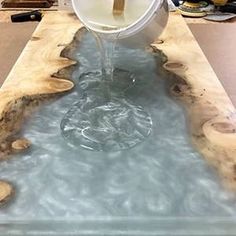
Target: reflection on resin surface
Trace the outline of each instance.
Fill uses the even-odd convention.
[[[118,34],[114,39],[108,41],[100,35],[92,32],[97,43],[98,48],[100,52],[100,71],[90,71],[81,75],[78,80],[77,87],[80,91],[80,96],[77,103],[67,112],[61,123],[62,134],[70,145],[76,147],[80,146],[86,149],[97,151],[117,151],[131,148],[143,141],[151,133],[152,120],[148,113],[144,110],[142,106],[135,104],[135,101],[129,101],[126,97],[132,87],[136,86],[136,80],[134,74],[122,69],[115,69],[114,64],[115,55],[118,47],[116,47]]]
[[[113,78],[107,81],[102,81],[102,73],[96,72],[91,72],[83,74],[80,76],[78,85],[81,89],[82,96],[79,100],[67,113],[61,123],[62,134],[71,145],[83,147],[90,150],[101,151],[116,151],[130,148],[143,141],[151,132],[152,121],[148,113],[141,107],[125,99],[125,93],[128,93],[130,88],[134,86],[135,80],[134,76],[126,71],[118,69],[114,71]]]
[[[149,219],[155,217],[199,217],[204,216],[219,217],[234,216],[236,212],[236,200],[234,195],[223,190],[214,172],[210,169],[202,158],[191,146],[184,115],[184,109],[170,98],[167,91],[168,78],[174,75],[162,70],[163,54],[154,56],[140,50],[132,50],[120,47],[117,50],[115,57],[115,67],[132,74],[128,76],[134,78],[135,82],[128,82],[128,90],[125,82],[121,85],[123,92],[122,99],[138,107],[143,107],[141,111],[133,110],[134,114],[138,116],[143,115],[152,119],[152,126],[151,131],[144,129],[145,140],[127,150],[107,152],[90,151],[72,143],[63,137],[60,127],[61,121],[71,107],[78,108],[78,102],[83,100],[83,96],[87,86],[92,86],[92,82],[87,84],[83,80],[88,72],[95,71],[100,67],[99,54],[96,50],[95,42],[91,34],[86,34],[74,56],[80,61],[80,65],[74,73],[73,78],[77,86],[74,91],[55,102],[42,108],[28,123],[24,131],[24,136],[32,141],[33,145],[30,151],[24,155],[20,155],[0,164],[0,178],[12,181],[16,187],[17,192],[16,197],[10,206],[0,209],[0,220],[18,220],[61,219],[66,220],[86,218],[99,219],[105,217],[109,219],[122,218],[136,218]],[[114,100],[114,105],[119,107],[119,103]],[[98,140],[104,138],[98,136]]]

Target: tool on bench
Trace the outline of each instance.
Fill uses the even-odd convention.
[[[40,11],[36,10],[35,11],[20,13],[12,15],[11,16],[11,21],[14,22],[18,22],[35,21],[41,21],[42,17],[42,13]]]
[[[202,17],[207,15],[206,11],[204,9],[208,4],[205,2],[197,0],[188,0],[186,1],[178,7],[180,12],[183,16],[194,17]]]
[[[230,2],[224,5],[219,7],[219,10],[222,12],[232,13],[236,14],[236,1],[232,2]]]

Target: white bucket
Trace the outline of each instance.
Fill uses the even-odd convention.
[[[141,1],[147,1],[147,8],[143,10],[143,14],[133,22],[126,27],[114,29],[105,30],[101,28],[95,27],[89,22],[88,12],[94,11],[94,6],[99,3],[98,11],[104,8],[103,10],[111,11],[113,4],[113,0],[72,0],[72,4],[75,12],[82,23],[89,29],[105,36],[108,38],[113,38],[118,37],[119,42],[128,46],[135,47],[146,46],[150,44],[157,39],[165,27],[167,23],[168,17],[168,5],[166,0],[126,0],[125,9],[137,9],[138,4],[137,3]],[[142,9],[139,9],[139,12],[142,12]]]

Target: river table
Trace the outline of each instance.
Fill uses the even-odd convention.
[[[11,201],[0,210],[0,229],[7,234],[12,235],[24,235],[24,231],[30,235],[35,233],[42,234],[52,233],[56,235],[99,234],[114,235],[118,233],[129,234],[154,234],[160,235],[164,232],[173,235],[190,235],[191,232],[210,236],[213,231],[217,235],[232,235],[235,231],[233,203],[236,199],[232,196],[236,188],[236,115],[234,107],[217,77],[182,17],[176,13],[172,13],[164,33],[146,50],[157,59],[159,77],[168,78],[168,82],[163,87],[168,86],[168,94],[172,99],[185,105],[181,113],[186,113],[186,123],[188,138],[193,149],[198,151],[199,160],[203,157],[218,172],[224,187],[218,189],[217,195],[226,194],[227,201],[226,208],[231,206],[228,202],[231,201],[233,210],[222,215],[214,215],[204,220],[200,219],[208,214],[187,214],[175,211],[173,215],[165,213],[161,214],[161,206],[157,206],[141,213],[135,213],[137,217],[131,216],[127,212],[115,215],[111,212],[97,217],[95,213],[83,218],[83,213],[73,216],[73,209],[68,210],[68,217],[65,213],[50,224],[50,207],[44,209],[42,215],[48,215],[38,223],[35,211],[40,211],[40,201],[32,211],[32,219],[25,209],[20,213],[27,216],[20,219],[14,207],[14,203],[24,198],[31,203],[30,197],[21,190],[25,188],[43,190],[34,185],[30,186],[29,178],[34,178],[34,174],[27,176],[28,182],[15,183],[14,175],[20,178],[18,168],[27,172],[27,160],[32,160],[37,145],[45,148],[45,156],[55,155],[56,151],[46,147],[48,143],[43,142],[47,135],[28,135],[24,130],[29,123],[24,121],[37,119],[32,113],[40,113],[40,108],[43,103],[50,99],[49,107],[60,98],[68,96],[74,87],[81,86],[72,80],[72,73],[81,63],[79,53],[76,58],[73,52],[78,49],[85,32],[82,25],[74,15],[68,12],[57,12],[46,13],[7,78],[0,90],[0,156],[2,168],[0,178],[13,184],[16,190],[8,192],[15,195],[15,201]],[[98,155],[91,152],[79,149],[75,151],[88,160],[88,156]],[[61,211],[66,212],[66,206],[62,205],[56,209],[57,215]],[[220,182],[213,170],[210,168],[205,171],[210,171],[216,182]],[[104,154],[110,161],[117,154]],[[176,158],[180,158],[182,149],[178,151],[178,143],[177,147]],[[146,217],[155,207],[157,214]],[[165,166],[166,174],[174,168],[169,163],[169,169]],[[47,200],[49,205],[51,195],[47,192],[48,196],[43,201]],[[43,184],[47,185],[47,178],[42,178]],[[40,197],[42,192],[38,192],[33,197]],[[119,152],[120,158],[124,157],[125,153]],[[164,117],[172,116],[169,113],[164,113]],[[28,151],[31,142],[33,151]],[[201,200],[200,205],[209,204]],[[64,185],[62,191],[68,191]],[[161,198],[164,202],[168,197]],[[14,166],[14,172],[9,172]],[[56,192],[61,187],[59,183]],[[64,181],[64,177],[60,177],[62,182]],[[160,134],[159,139],[165,136]],[[98,206],[92,204],[94,209]],[[39,161],[43,162],[43,156]],[[185,168],[191,168],[191,164]],[[71,188],[76,187],[72,183]],[[67,201],[73,201],[69,197]],[[71,156],[69,151],[67,157]],[[35,166],[31,163],[30,167]],[[83,194],[78,196],[82,198]]]

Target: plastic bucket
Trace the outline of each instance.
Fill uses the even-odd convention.
[[[130,24],[126,27],[121,28],[112,30],[111,29],[107,30],[95,27],[89,23],[88,14],[87,14],[90,9],[93,9],[94,5],[97,4],[98,0],[72,0],[72,4],[75,12],[78,17],[83,24],[89,29],[95,32],[105,36],[108,38],[113,38],[118,37],[118,41],[129,46],[134,47],[146,46],[153,42],[161,34],[167,23],[168,17],[168,5],[166,0],[139,0],[140,1],[147,1],[148,5],[143,14],[135,21]],[[111,11],[113,3],[113,0],[100,0],[99,8],[101,9],[102,7],[107,9],[107,11]],[[138,0],[131,0],[126,0],[126,8],[132,7],[134,10],[137,5]],[[96,10],[99,11],[99,9]]]

